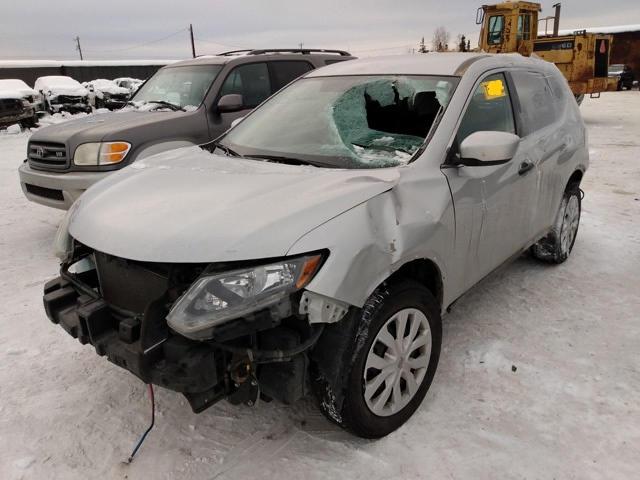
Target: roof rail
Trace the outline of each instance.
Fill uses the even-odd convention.
[[[220,53],[219,56],[230,56],[238,54],[255,55],[274,53],[298,53],[302,54],[321,53],[337,54],[341,56],[351,56],[350,53],[342,50],[324,49],[244,49],[242,50],[236,50]]]
[[[222,56],[231,56],[237,54],[244,53],[248,53],[254,51],[251,49],[240,49],[242,50],[237,50],[229,51],[217,54],[217,55]]]

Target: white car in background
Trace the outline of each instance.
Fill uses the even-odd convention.
[[[54,113],[62,111],[67,111],[72,113],[81,112],[91,113],[92,109],[89,103],[89,91],[78,82],[70,77],[66,76],[44,76],[37,79],[33,88],[43,96],[45,109],[50,113]]]
[[[106,79],[97,79],[88,82],[84,82],[82,85],[89,90],[89,99],[92,106],[96,108],[107,108],[111,110],[122,108],[126,104],[130,97],[131,93],[128,88],[118,86],[115,81]]]
[[[36,112],[43,110],[43,97],[35,90],[27,85],[23,80],[17,79],[0,79],[0,93],[16,92],[33,107]]]
[[[127,88],[132,96],[144,82],[144,80],[128,77],[120,77],[122,78],[116,78],[114,81],[119,87]]]

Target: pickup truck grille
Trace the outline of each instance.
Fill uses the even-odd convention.
[[[30,166],[34,168],[48,170],[52,169],[57,170],[69,168],[69,160],[67,154],[65,145],[61,143],[41,142],[29,142],[28,151],[28,161]]]
[[[85,98],[81,96],[80,96],[59,95],[57,98],[52,101],[52,103],[57,104],[76,104],[85,103]]]
[[[22,113],[24,109],[22,102],[22,100],[18,99],[0,99],[0,115],[13,115]]]

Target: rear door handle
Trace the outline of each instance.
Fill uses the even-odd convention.
[[[529,171],[534,168],[534,164],[530,162],[522,162],[519,168],[518,173],[519,175],[523,175],[525,174]]]

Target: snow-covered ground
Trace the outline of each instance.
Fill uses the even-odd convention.
[[[296,479],[513,479],[638,479],[640,461],[640,92],[605,93],[600,100],[585,99],[582,110],[590,131],[592,166],[582,185],[586,193],[582,222],[573,254],[566,264],[552,268],[525,257],[496,273],[462,299],[445,319],[443,351],[434,383],[421,408],[403,428],[384,439],[370,442],[354,438],[323,420],[309,398],[291,407],[270,403],[251,408],[220,403],[199,415],[194,415],[180,395],[157,387],[157,424],[131,465],[122,463],[148,422],[149,405],[144,386],[129,373],[98,357],[90,346],[82,346],[45,318],[41,300],[43,283],[57,273],[57,263],[49,247],[63,213],[26,202],[20,190],[16,169],[25,155],[28,133],[10,134],[0,132],[0,433],[0,479],[36,478],[231,479],[291,478]]]

